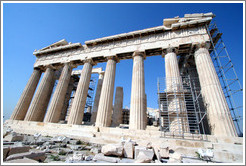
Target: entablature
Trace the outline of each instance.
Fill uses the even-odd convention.
[[[85,42],[85,46],[78,43],[71,44],[64,41],[55,43],[48,49],[42,49],[33,53],[38,57],[33,67],[40,67],[45,66],[51,64],[57,64],[68,63],[68,62],[79,65],[83,64],[83,61],[87,59],[92,59],[95,63],[102,62],[106,62],[108,56],[117,56],[119,60],[124,59],[132,59],[133,52],[138,51],[145,51],[146,56],[161,55],[163,51],[167,48],[172,47],[178,48],[177,53],[181,55],[189,53],[192,49],[191,46],[195,43],[202,43],[209,42],[209,37],[207,33],[205,25],[209,24],[214,16],[211,12],[206,14],[193,14],[187,15],[183,18],[176,17],[171,19],[164,19],[164,25],[152,28],[111,36],[88,41]]]

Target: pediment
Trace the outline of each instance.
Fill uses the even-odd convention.
[[[64,39],[63,39],[50,45],[39,50],[37,51],[42,51],[51,49],[63,46],[70,44]]]

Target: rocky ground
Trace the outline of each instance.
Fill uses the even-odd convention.
[[[4,162],[9,163],[58,163],[62,162],[69,163],[183,163],[197,163],[204,162],[202,163],[210,162],[203,158],[197,156],[197,158],[184,156],[179,153],[174,151],[168,147],[161,147],[157,148],[152,146],[150,143],[145,146],[140,146],[134,141],[130,139],[127,140],[121,139],[118,144],[111,144],[103,145],[86,142],[79,140],[66,137],[51,137],[38,134],[31,135],[21,134],[14,132],[9,128],[4,128],[3,137],[3,154]]]

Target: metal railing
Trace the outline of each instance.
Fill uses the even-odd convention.
[[[92,109],[92,108],[94,101],[94,96],[95,86],[97,81],[97,77],[95,77],[91,76],[90,81],[88,92],[87,97],[86,103],[85,105],[84,112],[86,112],[88,107],[91,107],[91,111]]]

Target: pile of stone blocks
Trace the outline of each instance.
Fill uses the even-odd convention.
[[[18,134],[14,132],[12,132],[4,136],[3,143],[3,160],[7,162],[8,163],[16,163],[20,162],[21,163],[26,162],[31,163],[42,162],[45,160],[46,156],[45,157],[45,152],[40,151],[36,151],[34,152],[29,150],[31,149],[30,145],[26,145],[22,144],[22,141],[24,141],[24,135]]]

